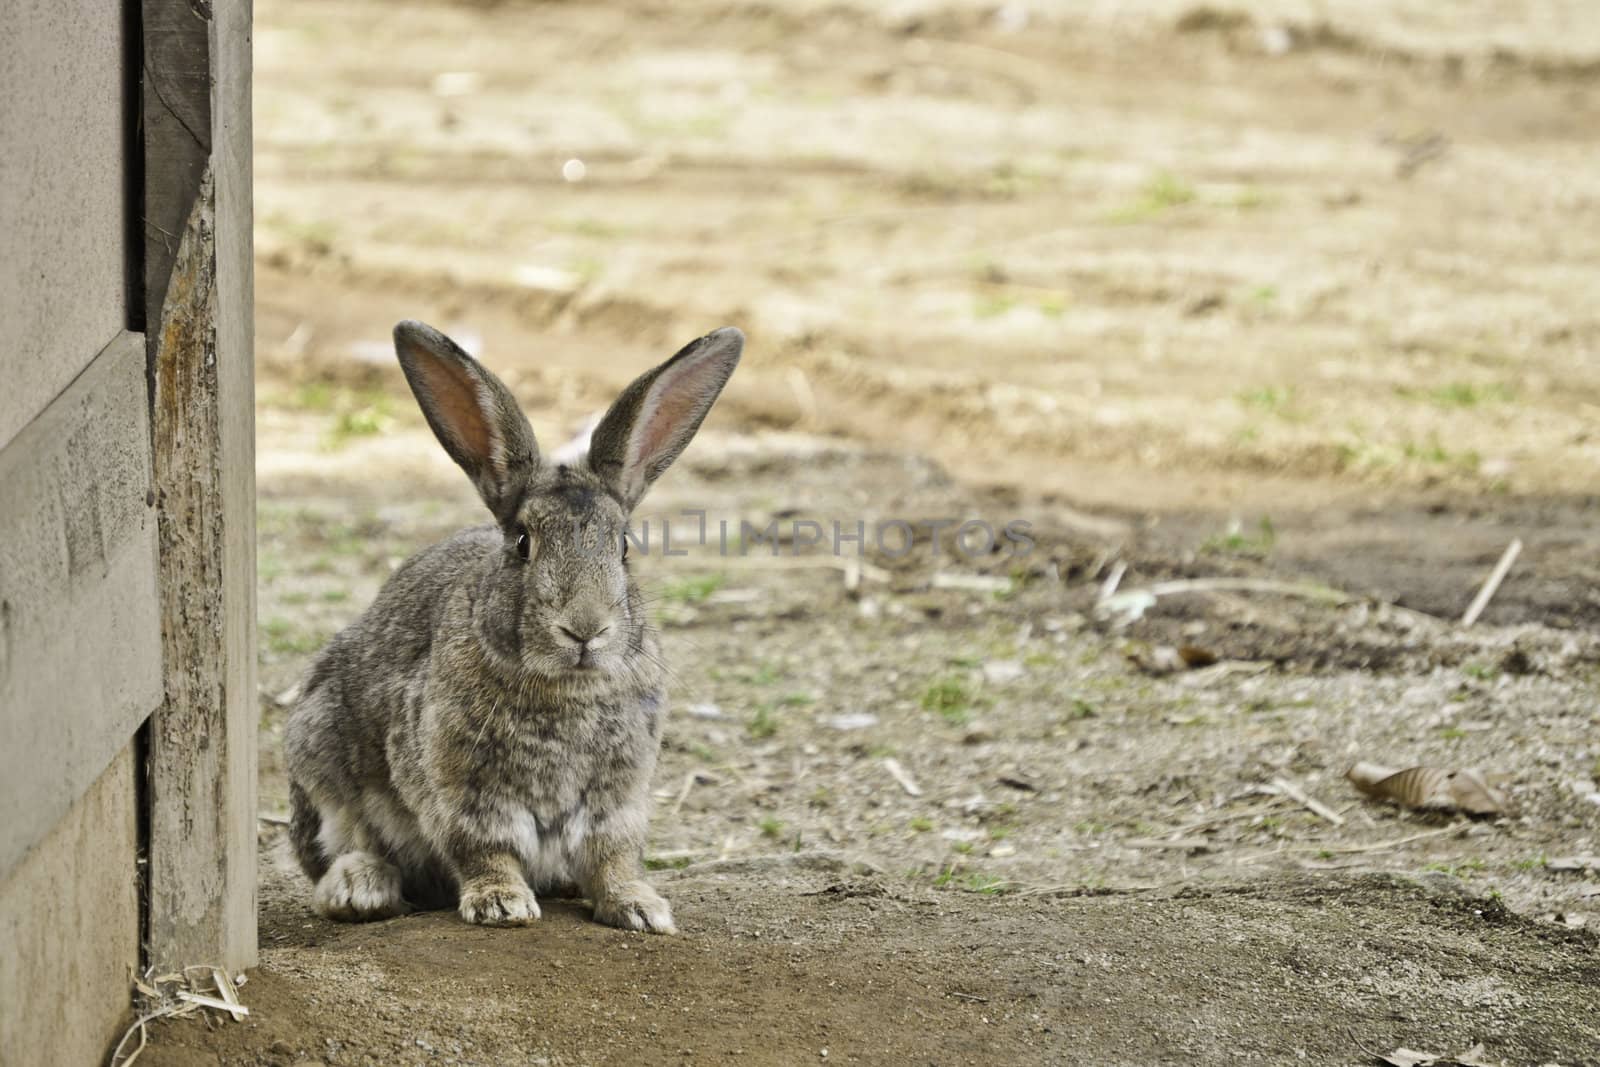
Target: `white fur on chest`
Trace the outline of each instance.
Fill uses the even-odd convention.
[[[586,814],[581,808],[552,824],[541,827],[540,822],[529,808],[517,807],[508,814],[506,826],[508,840],[521,860],[525,877],[537,892],[556,884],[575,881],[574,858],[586,831]]]

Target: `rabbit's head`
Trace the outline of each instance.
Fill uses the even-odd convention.
[[[473,615],[494,658],[543,677],[622,672],[641,647],[645,625],[643,602],[627,568],[625,531],[629,516],[649,487],[686,447],[736,366],[743,347],[743,334],[729,327],[696,340],[627,387],[593,431],[588,455],[565,464],[542,460],[526,416],[502,382],[444,335],[421,323],[406,320],[395,328],[396,355],[428,422],[447,453],[465,470],[496,520],[503,544],[491,571],[477,590]]]

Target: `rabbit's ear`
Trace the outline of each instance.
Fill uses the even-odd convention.
[[[433,432],[452,459],[464,469],[501,525],[512,521],[539,460],[536,442],[528,421],[505,384],[443,334],[422,323],[410,320],[399,323],[394,330],[396,351],[407,380]]]
[[[592,434],[588,463],[602,477],[628,509],[635,507],[650,485],[675,460],[691,440],[738,363],[744,343],[743,332],[731,327],[720,329],[687,345],[668,361],[632,382],[607,412]]]

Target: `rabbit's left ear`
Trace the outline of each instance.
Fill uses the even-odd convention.
[[[687,345],[665,363],[632,382],[616,400],[593,432],[588,459],[589,467],[607,482],[613,494],[631,511],[660,474],[679,456],[693,437],[737,365],[745,339],[737,328],[721,328]]]

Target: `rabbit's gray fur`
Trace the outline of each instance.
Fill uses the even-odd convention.
[[[641,860],[665,702],[660,650],[621,549],[624,524],[646,489],[687,444],[737,364],[744,337],[728,328],[701,338],[627,388],[594,431],[588,458],[565,466],[541,462],[530,427],[508,390],[481,365],[432,328],[408,321],[395,328],[396,349],[408,380],[439,441],[473,481],[497,522],[461,532],[411,558],[391,577],[369,609],[331,641],[312,663],[286,728],[285,749],[291,785],[291,837],[322,915],[361,921],[454,901],[467,921],[500,925],[524,924],[540,915],[534,894],[577,890],[592,901],[596,920],[628,928],[673,932],[671,908],[643,879]],[[530,543],[527,561],[518,549],[524,530]]]

